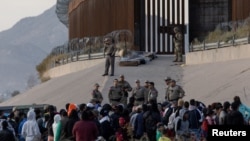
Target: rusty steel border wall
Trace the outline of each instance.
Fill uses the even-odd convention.
[[[134,33],[134,1],[132,0],[74,0],[70,3],[69,8],[69,39],[78,38],[96,36],[102,36],[106,34],[115,30],[127,29]],[[105,4],[105,3],[109,3],[110,4]]]

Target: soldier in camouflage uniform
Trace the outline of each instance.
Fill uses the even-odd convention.
[[[166,94],[167,101],[171,102],[172,101],[178,101],[179,99],[184,97],[185,96],[185,92],[182,88],[181,86],[177,85],[176,86],[176,82],[175,80],[171,80],[171,83],[169,88],[168,89],[167,96]]]
[[[131,85],[125,80],[124,75],[120,75],[120,80],[118,82],[118,86],[120,86],[122,90],[122,94],[123,94],[121,102],[125,107],[127,106],[128,92],[130,92],[132,89]]]
[[[92,92],[92,98],[96,100],[96,103],[101,105],[102,101],[103,101],[103,97],[101,92],[99,90],[100,85],[97,83],[94,85],[94,90]]]
[[[132,95],[135,99],[134,105],[137,106],[137,105],[141,105],[145,103],[146,105],[147,101],[147,95],[146,91],[147,92],[145,88],[142,86],[140,86],[140,80],[136,80],[135,83],[136,81],[136,86],[132,89],[131,93]]]
[[[145,90],[147,94],[149,93],[149,81],[147,80],[145,82],[143,87],[145,88]],[[148,101],[148,97],[147,96],[146,103]],[[148,95],[147,95],[148,96]]]
[[[175,48],[174,46],[175,59],[174,62],[181,62],[183,61],[182,56],[183,40],[183,36],[180,30],[180,28],[176,27],[174,29],[175,36],[174,34],[174,41],[173,39],[174,43]]]
[[[168,91],[169,88],[171,84],[171,77],[167,77],[163,80],[165,80],[166,87],[165,90],[166,88],[165,93],[165,100],[168,101],[167,99]]]
[[[154,82],[149,82],[149,87],[148,98],[148,102],[156,102],[157,103],[158,92],[154,86]]]
[[[112,106],[114,106],[120,104],[123,96],[122,90],[120,86],[118,86],[118,79],[114,79],[113,84],[113,86],[111,86],[108,94],[109,101]]]
[[[103,43],[104,41],[104,52],[106,52],[105,68],[104,74],[101,76],[104,76],[108,75],[109,69],[111,66],[111,71],[110,76],[114,76],[114,72],[115,58],[115,54],[117,50],[114,45],[114,39],[112,37],[108,36],[109,37],[105,37]]]

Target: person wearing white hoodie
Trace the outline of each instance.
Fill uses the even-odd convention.
[[[60,114],[56,114],[54,117],[54,121],[52,125],[54,137],[54,141],[59,141],[60,137],[61,126],[60,125],[62,124],[59,124],[61,120],[61,118]]]
[[[22,128],[21,134],[25,139],[25,141],[40,141],[41,139],[41,135],[36,119],[36,113],[35,115],[34,109],[30,109],[27,114],[27,120],[24,124]]]

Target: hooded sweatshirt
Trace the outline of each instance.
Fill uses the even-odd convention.
[[[189,121],[188,119],[184,119],[184,115],[190,111],[184,111],[186,112],[182,112],[177,118],[176,116],[175,125],[175,132],[180,135],[184,134],[189,132]]]
[[[54,117],[54,121],[52,125],[54,137],[54,141],[59,141],[61,128],[61,124],[59,124],[61,120],[61,116],[58,114],[57,113]]]
[[[24,123],[21,134],[25,139],[25,141],[40,141],[41,137],[41,135],[38,125],[36,121],[36,115],[33,108],[32,110],[31,108],[27,114],[27,121]]]

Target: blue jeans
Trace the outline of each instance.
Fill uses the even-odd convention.
[[[196,141],[199,141],[200,140],[201,130],[199,129],[190,129],[191,133],[191,138],[194,137]]]

